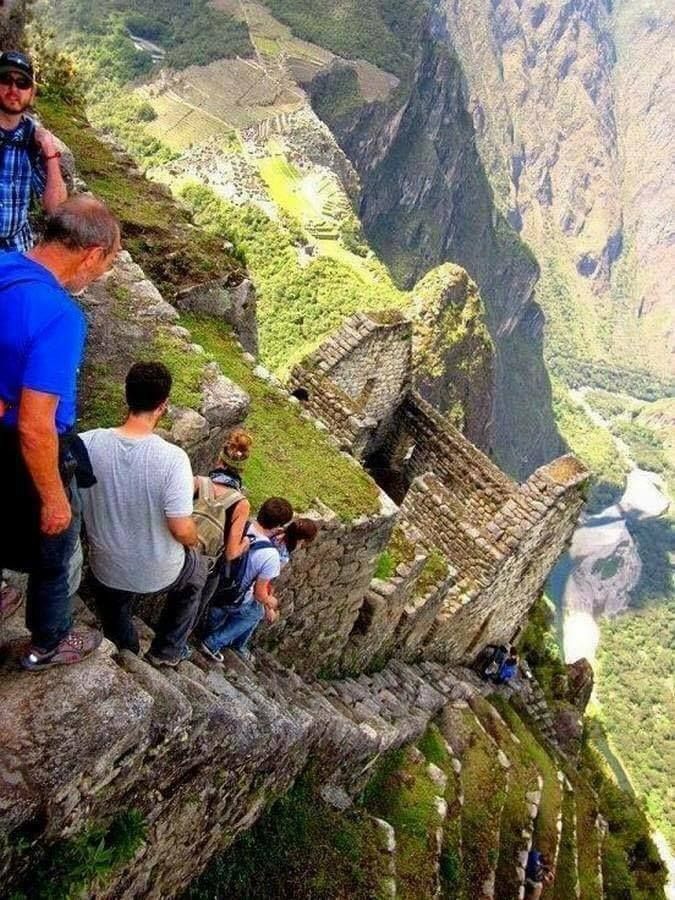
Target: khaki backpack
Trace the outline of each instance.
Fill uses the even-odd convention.
[[[218,561],[222,556],[229,531],[231,520],[229,513],[244,496],[241,492],[228,487],[220,496],[216,496],[215,486],[209,477],[197,476],[198,494],[194,506],[193,516],[197,525],[199,550],[209,561],[209,571],[212,571]]]

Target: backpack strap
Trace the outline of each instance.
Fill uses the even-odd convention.
[[[198,500],[214,501],[215,497],[215,488],[211,479],[206,476],[196,476],[198,488],[197,495]]]

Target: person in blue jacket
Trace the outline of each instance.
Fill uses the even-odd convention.
[[[495,684],[508,684],[514,678],[518,671],[519,660],[518,655],[514,648],[512,647],[508,656],[502,662],[494,678]]]

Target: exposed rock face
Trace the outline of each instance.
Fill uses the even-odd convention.
[[[475,124],[479,150],[500,209],[535,250],[543,271],[537,294],[549,318],[549,356],[554,366],[564,360],[591,358],[606,366],[608,352],[615,365],[667,374],[673,372],[673,330],[667,260],[672,261],[674,191],[668,165],[673,138],[670,111],[675,95],[675,81],[669,61],[674,51],[672,5],[662,1],[643,9],[639,3],[598,0],[570,3],[559,0],[505,0],[489,5],[476,0],[441,1],[438,6],[468,82],[467,107]]]
[[[576,707],[580,714],[583,714],[590,700],[593,689],[594,679],[593,669],[588,660],[582,658],[571,664],[567,664],[568,691],[567,692],[568,700]]]
[[[441,20],[432,20],[421,40],[420,56],[409,90],[402,100],[397,93],[388,104],[375,103],[330,124],[359,173],[363,187],[362,218],[369,239],[402,282],[410,283],[434,266],[449,259],[462,266],[479,285],[486,308],[488,325],[496,347],[496,387],[494,401],[497,454],[508,471],[521,478],[562,450],[550,410],[550,387],[541,354],[543,318],[531,298],[539,270],[535,261],[494,208],[492,194],[476,145],[473,123],[467,110],[463,72],[447,44],[436,39]],[[536,414],[520,400],[524,383],[542,399]],[[313,90],[330,91],[330,80],[325,76]]]
[[[221,317],[233,327],[241,344],[246,351],[256,356],[258,352],[258,336],[256,310],[256,295],[254,286],[246,277],[242,282],[234,287],[228,286],[227,279],[199,285],[181,290],[176,297],[175,304],[180,310],[187,310],[212,316]]]
[[[473,443],[488,450],[493,446],[492,407],[494,372],[494,348],[485,324],[483,304],[477,288],[464,270],[450,263],[429,272],[414,288],[413,353],[414,383],[421,396],[452,421]]]

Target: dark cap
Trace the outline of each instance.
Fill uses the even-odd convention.
[[[0,73],[11,71],[19,71],[34,81],[34,71],[33,66],[29,58],[23,53],[16,51],[10,51],[0,54]]]

